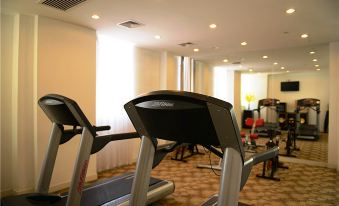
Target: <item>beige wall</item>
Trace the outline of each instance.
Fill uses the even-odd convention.
[[[242,111],[241,106],[241,72],[239,71],[235,71],[234,74],[234,109],[237,120],[237,122],[240,129],[241,126],[241,115]]]
[[[157,51],[154,51],[141,48],[135,48],[135,89],[136,95],[138,95],[155,90],[159,90],[161,88],[160,83],[160,75],[161,57],[161,53]]]
[[[38,27],[38,41],[37,96],[39,98],[44,95],[50,93],[58,93],[69,97],[76,100],[91,123],[95,124],[95,109],[96,53],[96,35],[95,31],[79,26],[47,18],[40,17]],[[51,184],[62,187],[70,181],[73,165],[79,141],[79,137],[66,144],[61,146],[59,151]],[[39,108],[37,115],[38,122],[37,129],[37,155],[40,164],[42,155],[45,151],[45,147],[51,124]],[[88,169],[87,176],[91,179],[96,179],[96,160],[95,155],[92,155]]]
[[[330,59],[329,78],[329,102],[330,100],[329,109],[330,112],[329,117],[329,137],[328,135],[329,140],[328,161],[330,167],[337,168],[337,171],[339,171],[339,151],[338,147],[339,141],[339,97],[338,99],[339,89],[339,42],[330,43],[330,56],[329,61]]]
[[[18,16],[9,14],[3,14],[2,12],[1,17],[1,138],[1,190],[2,194],[7,194],[11,192],[12,188],[12,170],[11,159],[10,159],[12,151],[12,117],[11,113],[13,105],[12,104],[12,89],[13,79],[12,81],[13,74],[13,69],[9,69],[14,67],[13,57],[14,59],[14,44],[17,40],[17,35],[13,35],[14,31],[18,29],[15,21],[18,21]]]
[[[269,75],[268,80],[268,97],[275,98],[279,99],[282,102],[287,102],[287,112],[294,112],[296,108],[296,100],[304,98],[315,98],[320,99],[321,112],[320,115],[320,130],[323,131],[324,121],[326,112],[328,108],[329,100],[329,89],[328,80],[329,76],[328,72],[324,70],[325,71],[317,71],[296,73],[292,73],[276,75]],[[280,81],[300,81],[300,90],[295,92],[280,92]],[[309,114],[310,114],[310,122],[315,125],[316,119],[316,113],[311,110]]]
[[[195,61],[194,72],[194,92],[195,92],[211,96],[213,95],[213,71],[211,67],[207,64],[203,62],[199,61]]]
[[[1,194],[18,193],[32,191],[35,185],[48,140],[51,124],[38,107],[37,102],[38,98],[49,93],[58,93],[73,98],[78,102],[92,123],[95,119],[95,66],[96,36],[95,31],[63,22],[41,17],[16,14],[1,14],[2,32],[2,42],[7,42],[1,45],[1,51],[8,60],[1,63],[2,78],[6,78],[1,85],[2,108],[1,119],[1,128],[7,128],[1,131]],[[60,189],[69,183],[79,138],[75,138],[71,142],[61,146],[57,159],[54,173],[51,185],[53,189]],[[87,175],[92,179],[96,178],[95,156],[91,159]]]

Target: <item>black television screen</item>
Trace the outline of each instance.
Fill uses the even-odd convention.
[[[281,91],[299,91],[299,81],[290,81],[288,82],[281,82]]]

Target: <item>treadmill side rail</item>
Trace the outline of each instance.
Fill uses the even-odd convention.
[[[67,201],[66,206],[75,206],[80,205],[81,197],[82,192],[85,181],[91,150],[93,144],[94,138],[88,128],[84,127],[83,129],[82,136],[79,149],[78,152],[75,166],[71,183],[69,195]]]
[[[141,145],[138,159],[136,168],[135,175],[132,187],[131,194],[130,206],[137,206],[146,205],[147,196],[147,192],[149,187],[150,176],[151,174],[153,161],[155,152],[155,148],[152,141],[149,137],[143,136],[142,135]]]
[[[49,190],[50,182],[52,177],[52,173],[54,168],[56,158],[59,146],[59,143],[61,139],[62,133],[62,131],[56,123],[53,123],[52,130],[51,132],[47,150],[46,151],[45,157],[42,164],[38,181],[35,191],[37,193],[47,194]]]
[[[238,151],[232,148],[226,148],[224,154],[223,160],[222,169],[218,199],[218,205],[222,206],[223,205],[238,205],[239,194],[241,181],[242,169],[243,165],[242,158]]]

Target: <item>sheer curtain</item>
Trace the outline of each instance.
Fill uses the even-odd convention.
[[[97,66],[96,113],[96,125],[110,125],[111,129],[108,133],[122,133],[135,131],[123,107],[123,105],[134,97],[134,46],[130,43],[119,41],[103,35],[98,34],[97,45]],[[138,151],[138,140],[124,140],[109,143],[106,147],[97,154],[97,170],[101,171],[113,168],[118,166],[132,163],[136,159]]]
[[[234,103],[234,71],[232,70],[228,70],[227,68],[219,67],[215,67],[213,71],[213,96],[217,98],[221,99],[230,103],[233,105]]]

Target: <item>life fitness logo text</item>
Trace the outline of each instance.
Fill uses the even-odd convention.
[[[77,191],[80,193],[82,192],[83,186],[85,181],[87,169],[89,161],[90,160],[85,160],[85,161],[82,167],[80,176],[80,180],[77,187]]]
[[[173,107],[174,105],[174,103],[170,102],[160,101],[156,101],[158,102],[153,102],[151,106],[154,107]]]

